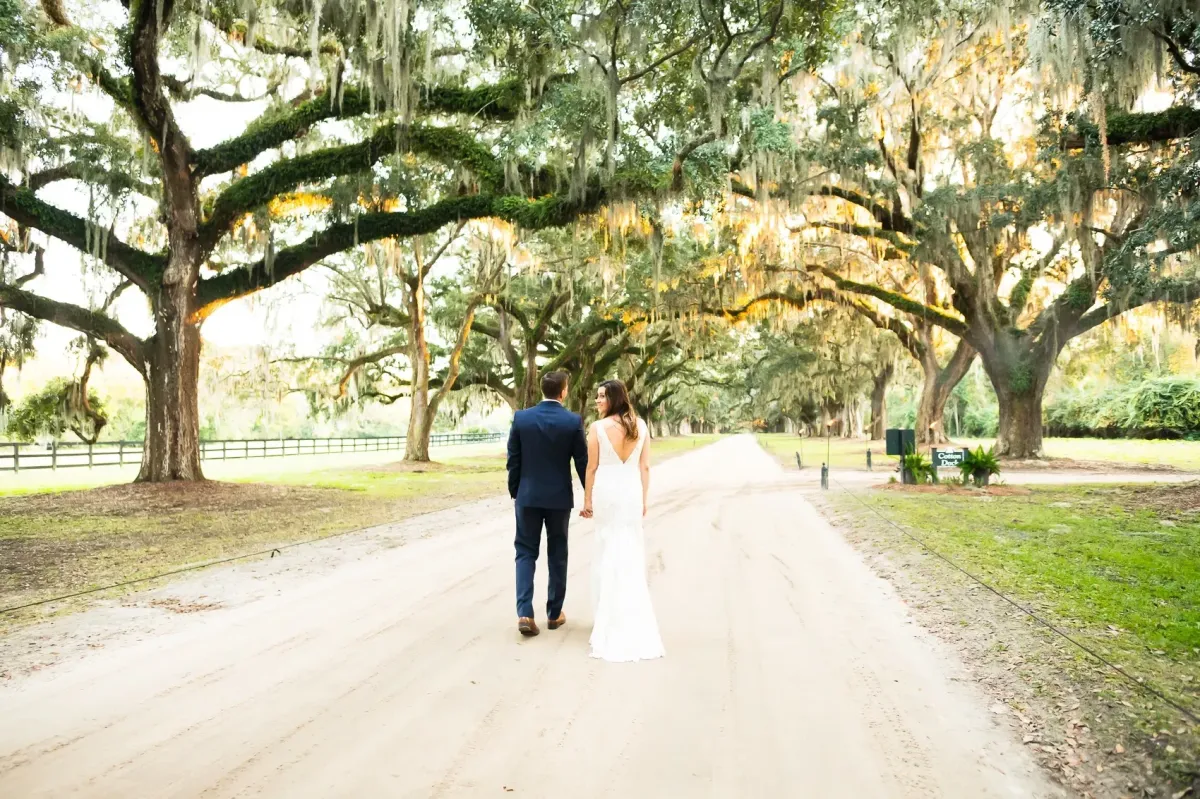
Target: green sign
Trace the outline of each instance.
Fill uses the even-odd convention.
[[[956,468],[960,466],[965,459],[967,452],[965,449],[934,449],[932,453],[932,463],[935,468]]]

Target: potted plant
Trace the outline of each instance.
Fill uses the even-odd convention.
[[[925,455],[919,452],[911,451],[902,458],[902,474],[903,482],[911,484],[922,484],[927,483],[932,472],[932,465]]]
[[[1000,474],[1000,464],[993,447],[985,452],[980,445],[973,451],[968,449],[959,467],[964,481],[970,480],[977,487],[988,487],[991,477]]]

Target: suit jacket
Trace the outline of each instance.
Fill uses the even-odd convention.
[[[533,407],[515,413],[509,437],[507,462],[509,493],[519,506],[563,510],[570,510],[574,505],[570,466],[573,459],[581,485],[585,478],[588,458],[586,438],[582,418],[555,401],[545,401]]]

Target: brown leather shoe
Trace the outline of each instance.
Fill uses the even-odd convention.
[[[526,637],[532,637],[537,635],[541,632],[533,618],[520,618],[518,624],[518,628],[521,634]]]
[[[566,625],[567,621],[565,613],[560,612],[559,616],[556,619],[548,620],[548,628],[551,630],[555,630]]]

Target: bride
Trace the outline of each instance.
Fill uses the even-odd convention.
[[[593,564],[593,606],[595,623],[591,637],[591,656],[611,662],[628,662],[662,657],[664,653],[647,583],[642,519],[646,512],[650,459],[646,424],[633,413],[625,386],[618,379],[602,383],[595,398],[600,420],[590,427],[588,438],[588,465],[585,484],[584,518],[596,518],[596,549]]]

